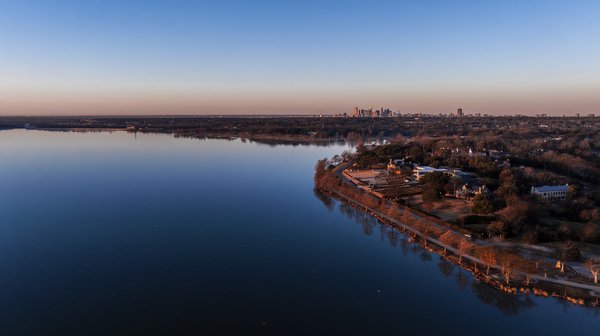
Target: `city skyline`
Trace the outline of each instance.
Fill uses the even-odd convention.
[[[545,114],[552,116],[600,113],[600,46],[594,39],[600,31],[600,25],[595,17],[600,5],[593,1],[540,1],[488,3],[430,1],[418,2],[374,1],[309,1],[286,3],[271,1],[243,2],[130,1],[55,2],[15,1],[0,3],[0,115],[95,115],[306,114],[330,114],[351,113],[353,106],[381,106],[405,113],[454,114],[460,106],[465,112],[495,115],[516,114]]]

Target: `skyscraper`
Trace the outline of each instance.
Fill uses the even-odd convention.
[[[463,117],[464,115],[463,116],[463,112],[462,108],[458,108],[457,113],[457,117]]]

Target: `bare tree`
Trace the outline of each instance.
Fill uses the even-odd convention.
[[[459,238],[457,244],[457,249],[459,252],[459,264],[462,264],[462,259],[465,254],[466,256],[466,252],[474,246],[474,244],[466,239],[464,238]]]
[[[422,221],[417,223],[417,229],[421,231],[422,235],[423,243],[426,248],[428,241],[429,236],[430,238],[430,223],[427,221]]]
[[[405,208],[403,211],[401,218],[401,222],[406,225],[410,225],[413,223],[414,219],[410,211],[411,210],[409,210]]]
[[[478,249],[477,254],[479,259],[485,264],[487,268],[486,271],[486,275],[489,275],[490,268],[497,263],[497,257],[499,252],[495,247],[491,246],[485,246]]]
[[[538,261],[532,261],[522,258],[521,257],[521,261],[519,265],[520,270],[524,272],[525,274],[526,285],[530,285],[532,279],[535,272],[537,271]]]
[[[444,244],[444,253],[448,252],[447,251],[447,246],[453,246],[456,242],[457,238],[455,234],[451,231],[450,232],[449,230],[444,233],[438,238],[439,241]]]
[[[507,285],[509,283],[511,278],[515,271],[521,267],[523,262],[522,258],[517,255],[510,253],[505,253],[500,256],[500,265],[502,268],[502,273],[504,277]]]
[[[585,263],[585,265],[590,271],[594,277],[594,283],[597,284],[598,282],[598,277],[600,274],[600,257],[595,257],[595,258],[587,260]]]

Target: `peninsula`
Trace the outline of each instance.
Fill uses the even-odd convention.
[[[537,138],[534,129],[522,138],[501,134],[494,136],[424,136],[408,138],[399,136],[381,145],[360,143],[354,152],[348,151],[316,163],[315,186],[318,191],[350,203],[370,213],[382,221],[404,231],[425,248],[442,255],[474,273],[475,277],[509,292],[524,292],[561,297],[578,304],[598,305],[600,264],[600,201],[598,182],[600,157],[595,150],[597,143],[583,132],[579,133],[562,130],[561,135]]]

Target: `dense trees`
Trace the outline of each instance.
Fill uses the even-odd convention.
[[[424,203],[429,203],[433,201],[441,199],[443,197],[446,186],[449,182],[449,178],[448,175],[440,172],[434,172],[428,174],[421,178],[420,182],[423,186],[423,192],[422,194]]]
[[[584,242],[589,243],[599,243],[600,241],[600,225],[596,223],[592,222],[588,222],[584,227],[582,230],[581,236],[581,240]]]
[[[342,182],[333,175],[328,172],[332,169],[331,162],[326,159],[318,160],[315,166],[314,184],[317,189],[330,189],[340,184]]]
[[[510,169],[504,169],[499,175],[500,184],[496,191],[495,190],[496,197],[507,199],[513,196],[518,196],[519,192],[519,188],[517,187],[517,183],[515,175]]]
[[[458,264],[462,264],[465,256],[471,255],[479,259],[480,263],[486,267],[485,273],[489,274],[492,267],[500,270],[506,284],[510,284],[517,274],[524,279],[528,286],[534,274],[539,272],[536,264],[540,260],[527,260],[509,249],[499,248],[492,245],[478,245],[458,232],[451,230],[446,230],[427,219],[418,219],[409,211],[396,204],[387,203],[369,193],[342,183],[338,176],[339,171],[331,165],[332,161],[324,159],[318,161],[315,167],[315,184],[327,190],[337,190],[367,207],[386,214],[398,219],[403,223],[416,229],[421,233],[413,235],[413,239],[422,236],[424,246],[428,246],[427,241],[429,237],[437,239],[446,252],[447,246],[456,255]],[[516,224],[525,222],[531,213],[531,208],[527,203],[510,201],[507,207],[503,209],[498,217],[501,219],[490,224],[490,232],[495,225],[502,234],[511,233]],[[566,260],[573,260],[579,258],[580,253],[576,243],[566,243],[559,251],[563,267]],[[600,269],[600,260],[590,260],[586,264],[594,276],[596,282]],[[424,180],[425,184],[442,185],[447,179],[431,174]],[[598,213],[594,211],[587,211],[581,214],[591,222],[596,220]],[[476,273],[479,262],[471,262],[477,259],[467,258],[472,260],[466,264],[474,265]],[[365,232],[371,235],[372,225],[365,225]],[[330,207],[330,201],[319,196],[326,205]],[[342,158],[336,158],[334,162],[343,162]]]
[[[522,228],[525,225],[528,213],[528,208],[527,204],[523,203],[519,203],[512,205],[510,205],[503,209],[498,212],[499,217],[503,222],[507,224],[508,228],[514,233],[518,233]]]
[[[560,246],[558,252],[558,256],[559,258],[562,262],[567,261],[575,261],[579,259],[581,255],[581,253],[577,244],[571,241],[567,241]]]
[[[581,125],[592,125],[583,120],[564,120],[559,124],[553,124],[554,120],[548,120],[549,129],[533,127],[530,119],[502,119],[495,119],[495,125],[500,125],[504,122],[511,123],[511,127],[480,127],[468,120],[457,129],[454,120],[448,120],[450,124],[441,131],[432,126],[438,123],[433,119],[414,120],[404,119],[406,130],[395,135],[390,143],[378,146],[359,144],[356,157],[358,165],[365,168],[385,164],[391,159],[403,158],[408,162],[399,178],[403,179],[412,169],[411,163],[449,168],[457,168],[477,174],[479,178],[475,185],[485,185],[489,191],[476,195],[470,204],[472,214],[486,214],[485,219],[468,224],[478,228],[487,223],[490,235],[505,238],[516,238],[531,244],[570,241],[595,244],[600,243],[600,143],[600,126],[588,127],[583,133]],[[429,205],[443,198],[445,193],[451,193],[465,182],[459,179],[451,180],[445,174],[433,173],[420,180],[424,209],[429,210]],[[545,202],[528,195],[532,186],[563,184],[569,182],[568,200],[557,202]],[[428,125],[430,131],[415,131],[413,122]],[[344,161],[341,156],[335,163]]]
[[[474,213],[481,214],[485,214],[490,213],[493,211],[493,207],[492,202],[482,193],[478,193],[473,199],[473,205],[471,211]]]
[[[590,156],[589,151],[595,148],[600,154],[600,141],[578,137],[576,129],[570,129],[571,135],[561,133],[561,141],[548,140],[543,134],[527,133],[525,128],[476,136],[467,132],[464,136],[436,137],[423,134],[411,137],[397,136],[398,141],[382,146],[360,146],[358,152],[358,166],[365,167],[387,163],[391,159],[403,158],[410,162],[437,167],[452,167],[476,173],[479,177],[479,185],[485,185],[490,192],[482,193],[475,196],[471,205],[471,213],[496,215],[495,221],[489,224],[489,234],[508,238],[517,237],[529,243],[553,241],[580,240],[587,243],[600,243],[600,185],[578,182],[584,172],[596,170],[600,177],[600,155]],[[445,193],[451,193],[465,183],[459,179],[448,179],[444,173],[434,173],[424,177],[420,182],[422,186],[422,197],[426,210],[433,203],[443,198]],[[547,184],[560,184],[570,182],[567,200],[560,202],[544,202],[529,195],[531,187]],[[584,222],[585,226],[573,230],[571,222]],[[410,165],[404,166],[403,174],[410,174]],[[548,221],[549,218],[565,220],[561,222]],[[586,180],[595,179],[589,175]]]
[[[491,237],[493,235],[498,235],[502,239],[505,237],[508,232],[508,226],[505,222],[501,221],[493,221],[488,225],[487,229]]]

